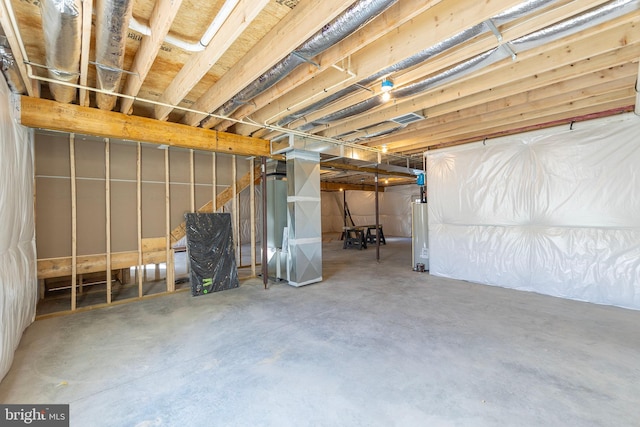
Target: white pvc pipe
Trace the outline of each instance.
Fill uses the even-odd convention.
[[[227,0],[208,27],[199,41],[194,43],[189,42],[175,36],[167,34],[163,40],[167,43],[189,52],[199,52],[205,49],[230,15],[239,2],[239,0]],[[143,35],[147,36],[151,36],[151,30],[148,26],[143,24],[132,17],[129,24],[129,28]]]

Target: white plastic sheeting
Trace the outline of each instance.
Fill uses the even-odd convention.
[[[567,126],[502,138],[487,142],[431,152],[426,156],[429,198],[429,231],[431,254],[431,274],[596,303],[640,309],[640,117],[629,115],[574,124],[573,131]]]
[[[379,220],[382,225],[385,236],[411,237],[411,201],[419,196],[420,191],[418,185],[407,185],[386,188],[385,192],[379,194]],[[371,191],[346,191],[347,204],[353,220],[356,225],[362,225],[375,224],[375,193]],[[342,232],[343,222],[343,192],[322,192],[322,222],[323,232]]]
[[[7,373],[24,330],[34,319],[37,300],[37,285],[33,198],[33,132],[15,123],[11,115],[10,93],[5,80],[0,77],[0,261],[0,380]]]

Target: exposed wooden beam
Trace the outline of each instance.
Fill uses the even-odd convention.
[[[557,104],[559,102],[573,102],[609,91],[632,87],[635,80],[634,70],[628,66],[621,66],[604,70],[586,74],[577,78],[560,82],[533,90],[516,94],[484,103],[481,97],[476,105],[461,109],[455,105],[447,105],[435,106],[440,111],[430,110],[429,118],[409,125],[405,128],[389,136],[375,139],[366,144],[372,146],[387,144],[390,151],[400,151],[403,145],[400,141],[404,138],[424,137],[429,132],[435,133],[450,130],[464,131],[469,125],[486,124],[493,120],[525,113],[532,109],[539,111]]]
[[[525,117],[520,121],[513,120],[508,123],[484,126],[481,137],[476,129],[466,133],[459,133],[429,141],[422,141],[414,147],[408,147],[402,151],[406,153],[423,152],[430,147],[454,145],[507,135],[523,132],[528,129],[532,130],[570,122],[573,118],[588,115],[595,117],[603,112],[633,111],[633,97],[611,100],[605,98],[602,102],[597,97],[584,104],[577,104],[568,103],[546,114],[530,117]]]
[[[246,86],[265,72],[300,45],[300,41],[308,38],[352,4],[353,0],[325,0],[321,2],[308,1],[299,3],[292,13],[288,14],[237,63],[228,71],[211,87],[192,106],[194,110],[205,111],[214,111]],[[207,115],[192,113],[187,113],[181,122],[193,126],[199,123]]]
[[[367,167],[348,164],[337,162],[321,162],[320,165],[321,169],[328,170],[341,170],[354,171],[366,173],[371,173],[375,174],[376,172],[384,176],[393,176],[415,178],[415,175],[407,172],[407,173],[396,171],[386,171],[382,169],[378,169],[373,167]]]
[[[482,139],[486,133],[487,129],[509,127],[521,127],[513,125],[524,121],[529,122],[537,120],[541,122],[549,121],[551,116],[566,117],[574,114],[569,113],[574,110],[587,111],[594,113],[603,109],[610,109],[610,102],[619,102],[616,106],[628,105],[632,101],[634,94],[633,84],[631,82],[624,88],[592,95],[587,93],[580,95],[561,94],[542,101],[532,102],[533,106],[526,108],[518,107],[508,108],[503,111],[485,114],[481,121],[476,118],[471,117],[459,120],[459,127],[455,129],[446,126],[442,126],[415,132],[411,135],[411,140],[421,143],[432,141],[449,140],[457,135],[469,135],[475,133],[478,139]],[[415,146],[400,142],[392,146],[392,150],[404,151],[405,149],[412,150]],[[600,106],[607,103],[605,107]]]
[[[324,182],[324,181],[320,183],[321,185],[321,191],[344,191],[348,190],[365,191],[375,191],[375,185],[365,184],[353,184],[334,182]],[[385,187],[381,186],[378,186],[378,192],[384,192]]]
[[[206,74],[211,68],[229,48],[269,2],[268,0],[241,0],[208,45],[203,51],[192,55],[160,97],[160,102],[176,106]],[[173,108],[171,107],[157,105],[154,110],[154,118],[165,120]]]
[[[251,103],[240,107],[232,116],[236,118],[243,118],[261,109],[311,79],[317,78],[319,74],[361,49],[364,43],[370,43],[387,34],[442,1],[443,0],[403,0],[392,5],[377,18],[343,40],[330,47],[314,59],[318,66],[311,64],[302,65],[285,78],[263,93],[254,98]],[[226,121],[215,127],[218,130],[226,130],[234,122]],[[283,102],[278,101],[281,111],[292,105],[293,100],[283,107]],[[247,134],[255,128],[248,130],[238,130],[239,134]],[[314,94],[308,92],[307,97]],[[268,118],[271,113],[266,113]],[[242,126],[236,125],[236,129]]]
[[[25,64],[25,59],[20,48],[17,36],[13,28],[13,26],[4,2],[0,2],[0,24],[3,30],[9,44],[21,77],[29,96],[40,97],[40,85],[38,81],[29,79],[27,68]]]
[[[396,76],[395,81],[398,87],[408,84],[433,74],[440,70],[445,70],[462,61],[495,47],[496,40],[492,33],[486,33],[462,48],[434,58],[417,68]],[[517,38],[571,15],[571,8],[565,6],[564,8],[532,17],[506,30],[504,35],[503,42]],[[545,50],[560,46],[565,42],[572,41],[576,43],[593,33],[602,32],[606,35],[610,26],[619,26],[631,18],[625,17],[616,20],[609,24],[601,24],[588,33],[584,33],[547,44],[544,48],[533,49],[518,54],[518,61],[531,57],[537,54],[543,55]],[[369,98],[373,95],[362,90],[347,99],[332,103],[331,107],[306,115],[304,119],[299,120],[290,124],[291,129],[308,122],[313,121],[325,115]],[[402,100],[397,100],[390,106],[384,106],[377,109],[381,111],[390,111],[383,120],[420,109],[411,105],[411,99],[406,98]],[[353,117],[342,121],[346,125],[341,127],[340,122],[332,123],[329,127],[350,128],[362,128],[378,122],[369,119],[373,116],[371,111],[364,117]],[[434,92],[444,90],[448,87],[452,88],[462,83],[466,80],[485,74],[490,70],[493,77],[497,76],[496,67],[487,67],[487,69],[477,71],[471,76],[462,77],[454,82],[434,88]],[[260,130],[253,135],[269,139],[274,137],[279,133],[275,132],[268,133]],[[323,127],[318,127],[316,131],[324,130],[323,135],[334,136],[344,132],[339,131],[333,132]],[[612,47],[616,47],[610,38],[600,37],[600,46],[608,42]],[[603,1],[589,1],[587,5],[581,5],[581,11],[586,6],[596,6]],[[509,72],[509,78],[518,78],[515,72]],[[508,67],[510,63],[506,61],[501,61],[502,66]],[[405,105],[408,111],[404,112],[397,111]],[[489,82],[483,87],[493,87]],[[523,69],[523,75],[528,75],[527,70]],[[258,114],[252,117],[259,120]],[[360,120],[368,124],[360,124]],[[591,51],[592,55],[596,50]]]
[[[182,3],[182,0],[158,0],[155,4],[149,20],[149,26],[152,33],[148,36],[144,36],[136,53],[131,69],[132,74],[128,75],[126,81],[123,93],[127,95],[136,96],[145,80],[150,69],[163,43],[165,37],[168,33],[175,17]],[[133,104],[133,99],[124,97],[121,101],[121,106],[120,110],[122,113],[129,114]]]
[[[580,62],[585,69],[594,66],[598,55],[593,52],[612,54],[601,63],[599,69],[609,66],[615,66],[633,59],[621,59],[639,54],[640,33],[637,29],[640,13],[636,13],[631,16],[618,20],[613,24],[599,27],[599,31],[595,30],[572,36],[569,40],[565,39],[518,54],[518,61],[514,63],[509,60],[504,60],[450,83],[435,88],[411,98],[372,110],[363,115],[343,120],[323,127],[319,134],[323,136],[334,137],[355,128],[362,128],[385,121],[392,117],[424,109],[444,103],[456,100],[463,102],[466,97],[493,87],[493,99],[497,99],[497,92],[494,88],[505,87],[509,94],[527,90],[540,83],[540,75],[547,72],[552,83],[584,73],[575,63]]]
[[[80,77],[79,82],[82,87],[87,86],[88,78],[88,69],[90,53],[92,22],[93,0],[83,0],[82,5],[82,25],[81,44],[80,67]],[[79,93],[79,104],[83,106],[89,106],[90,102],[89,91],[83,88],[80,88]]]
[[[141,117],[131,116],[116,112],[107,111],[23,96],[21,97],[20,120],[24,126],[121,139],[146,142],[165,145],[249,156],[270,156],[269,142],[265,140],[203,129]]]
[[[431,59],[421,67],[403,74],[402,72],[394,73],[394,81],[397,87],[401,87],[425,76],[431,74],[440,69],[446,69],[458,63],[495,47],[497,38],[488,30],[483,35],[474,39],[467,48],[448,51],[445,55],[441,55]],[[608,0],[586,0],[578,5],[571,2],[553,9],[527,16],[525,20],[516,21],[518,25],[508,26],[503,34],[501,44],[550,25],[603,3]],[[300,87],[298,98],[292,98],[293,92],[288,95],[278,99],[262,110],[252,114],[252,119],[260,123],[280,111],[285,110],[299,101],[299,97],[312,92],[309,87]],[[365,91],[360,91],[347,99],[333,103],[331,108],[324,108],[319,112],[306,115],[304,119],[291,123],[289,127],[294,128],[330,113],[370,98],[372,94]],[[244,135],[251,134],[256,137],[270,139],[280,134],[280,132],[271,132],[266,129],[255,131],[255,127],[251,128],[245,125],[236,125],[237,132]],[[362,52],[358,52],[353,58],[358,64],[357,70],[360,78],[365,77],[362,63],[379,61],[380,52],[370,51],[373,59],[367,58]],[[417,40],[421,40],[420,46],[424,49],[423,37],[413,34],[411,28],[415,21],[400,28],[407,39],[411,37]],[[398,41],[398,46],[393,49],[395,54],[397,49],[405,49],[413,44],[404,40],[403,44]],[[464,25],[470,25],[466,19],[454,23],[459,25],[461,30]],[[318,85],[323,76],[316,76],[313,84]],[[224,130],[224,127],[216,127],[217,130]],[[241,108],[251,108],[250,104]],[[434,13],[434,9],[428,13]],[[390,34],[389,39],[394,38]]]
[[[69,276],[72,274],[72,257],[55,258],[41,259],[37,260],[37,273],[38,279],[42,279]],[[107,266],[106,259],[106,254],[97,254],[93,255],[77,256],[77,274],[83,274],[106,271]],[[111,268],[114,270],[128,268],[138,263],[138,251],[132,251],[128,252],[111,253]],[[145,264],[152,264],[165,262],[167,253],[163,248],[162,250],[143,253],[142,262]]]

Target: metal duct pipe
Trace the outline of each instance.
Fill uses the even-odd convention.
[[[344,89],[305,108],[285,117],[278,122],[278,126],[284,126],[345,96],[359,90],[364,86],[368,85],[381,78],[417,65],[427,60],[490,30],[487,24],[483,22],[467,29],[408,58],[386,68]],[[511,8],[490,19],[500,25],[511,21],[557,1],[558,0],[531,0]],[[306,125],[301,128],[310,129],[314,126]]]
[[[44,0],[40,2],[46,54],[46,62],[49,78],[75,84],[78,82],[79,74],[81,48],[82,4],[81,0]],[[64,103],[72,103],[76,97],[76,89],[69,86],[50,84],[49,88],[55,100]]]
[[[422,51],[408,58],[386,68],[350,86],[303,109],[285,117],[278,122],[278,126],[283,126],[325,106],[338,99],[357,91],[383,77],[391,74],[417,65],[447,50],[484,32],[490,29],[483,23],[461,32],[456,35]]]
[[[575,17],[560,22],[556,24],[519,38],[507,43],[517,52],[527,50],[558,39],[617,17],[637,9],[640,7],[640,0],[613,0],[599,7],[594,8]]]
[[[26,94],[27,92],[11,49],[5,36],[0,36],[0,66],[10,89],[13,93]]]
[[[575,33],[586,28],[617,17],[640,8],[640,0],[614,0],[576,16],[507,43],[514,52],[521,52]],[[451,81],[478,69],[488,66],[511,55],[511,51],[502,47],[498,47],[457,65],[448,70],[418,82],[390,92],[392,99],[399,99],[416,95],[441,84]],[[318,119],[297,128],[306,132],[317,126],[363,113],[384,103],[379,95]],[[510,9],[494,18],[503,21],[520,16]],[[530,7],[517,6],[516,10],[532,11]],[[537,0],[538,8],[546,2]]]
[[[504,50],[499,48],[494,48],[459,64],[450,69],[408,86],[389,92],[392,99],[400,99],[418,94],[436,85],[445,83],[482,68],[508,57],[510,54]],[[300,130],[307,131],[317,126],[361,114],[385,103],[381,94],[322,117],[310,123],[308,123],[298,128]]]
[[[237,108],[246,103],[275,84],[291,72],[299,65],[310,60],[325,50],[346,37],[391,6],[396,0],[361,0],[351,6],[341,15],[325,26],[290,54],[261,76],[246,87],[215,111],[213,114],[227,116],[233,113]]]
[[[132,13],[133,0],[97,0],[96,7],[96,56],[97,84],[100,89],[116,92],[119,90],[125,53],[126,34]],[[99,108],[105,110],[112,110],[115,106],[118,97],[98,92],[96,96],[96,101]]]

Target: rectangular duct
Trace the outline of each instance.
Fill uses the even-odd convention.
[[[293,150],[286,153],[288,194],[287,199],[288,250],[287,259],[288,281],[291,286],[301,286],[318,282],[322,280],[322,231],[321,222],[320,157],[319,153]]]

